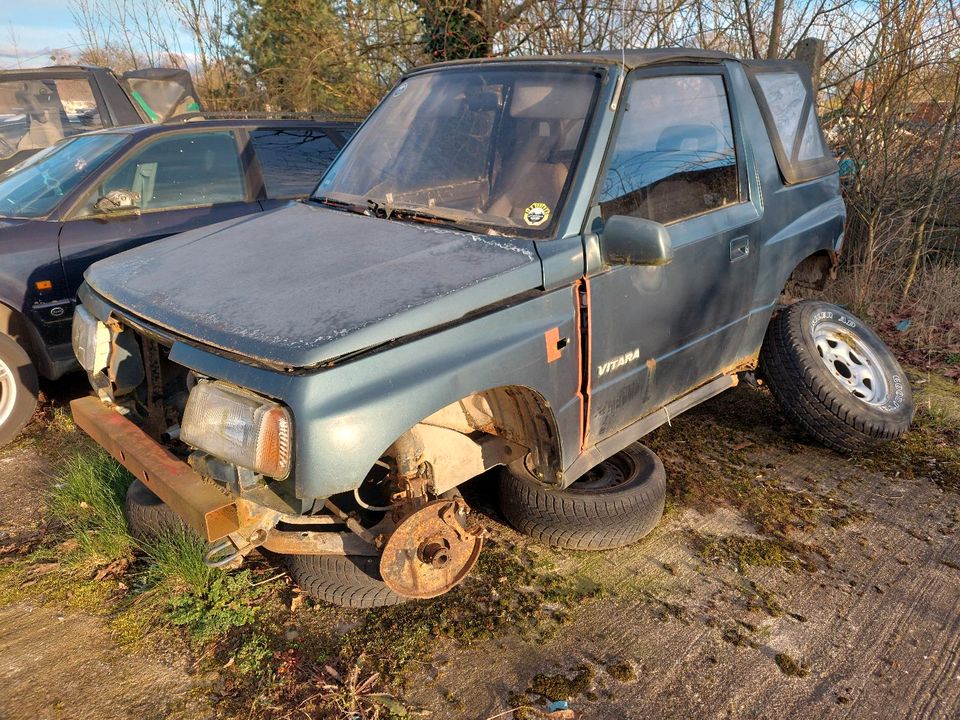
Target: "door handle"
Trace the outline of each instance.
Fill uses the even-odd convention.
[[[750,241],[748,236],[744,236],[731,239],[729,247],[729,258],[731,262],[746,258],[750,252]]]

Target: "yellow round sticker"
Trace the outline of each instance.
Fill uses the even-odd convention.
[[[539,202],[535,202],[528,206],[524,211],[523,218],[527,225],[534,226],[539,226],[543,224],[549,219],[550,213],[550,209],[545,203]]]

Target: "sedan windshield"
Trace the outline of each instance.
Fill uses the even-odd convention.
[[[0,217],[32,218],[42,217],[50,213],[65,195],[72,191],[80,182],[110,157],[114,149],[126,141],[129,136],[122,134],[97,134],[82,136],[66,140],[34,156],[0,176]]]
[[[511,66],[491,64],[417,74],[401,82],[379,107],[326,173],[314,196],[315,201],[387,217],[463,227],[508,235],[544,236],[557,217],[600,83],[593,68]]]

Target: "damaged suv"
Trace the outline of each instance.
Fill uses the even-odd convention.
[[[73,402],[74,420],[138,478],[127,498],[131,524],[140,533],[181,521],[209,540],[208,564],[233,567],[255,548],[284,555],[302,589],[329,602],[366,607],[440,595],[462,581],[478,558],[484,535],[457,487],[476,476],[497,480],[504,514],[518,529],[556,546],[585,549],[617,548],[645,536],[663,513],[665,479],[662,464],[638,439],[758,370],[790,418],[821,443],[842,452],[857,452],[902,435],[913,417],[910,388],[894,357],[863,323],[838,306],[796,298],[820,287],[834,272],[845,222],[836,166],[817,121],[808,71],[796,62],[744,62],[722,53],[682,49],[446,63],[412,71],[390,92],[332,164],[308,202],[182,234],[96,264],[88,270],[73,328],[74,348],[98,395]]]

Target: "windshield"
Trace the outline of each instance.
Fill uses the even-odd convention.
[[[593,68],[510,66],[492,64],[421,73],[402,81],[379,107],[326,173],[315,193],[314,200],[383,216],[443,223],[510,235],[544,236],[557,216],[600,82]]]
[[[38,157],[33,157],[0,176],[0,216],[7,217],[35,218],[45,216],[88,175],[109,158],[114,149],[126,141],[129,136],[121,134],[96,134],[69,139],[48,150]]]

